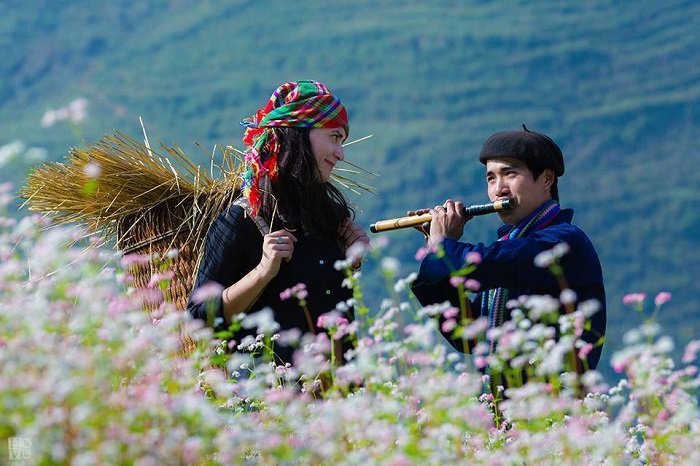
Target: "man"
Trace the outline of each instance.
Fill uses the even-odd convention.
[[[430,210],[432,217],[429,228],[428,245],[432,249],[440,248],[445,254],[430,253],[422,262],[419,274],[412,287],[413,292],[423,305],[449,300],[458,307],[456,288],[450,284],[450,272],[465,266],[469,253],[479,253],[481,261],[467,278],[475,279],[480,285],[470,305],[471,318],[488,317],[490,326],[498,326],[511,318],[506,302],[519,296],[548,295],[558,298],[562,292],[562,284],[574,291],[578,303],[592,299],[599,301],[600,308],[591,318],[591,327],[583,332],[582,339],[594,346],[586,356],[588,368],[594,369],[599,362],[606,322],[605,294],[600,263],[594,247],[583,231],[571,224],[573,210],[559,208],[558,178],[564,174],[564,162],[561,150],[553,140],[544,134],[528,130],[523,124],[523,130],[498,132],[489,137],[482,147],[479,159],[486,167],[487,192],[491,201],[510,199],[513,208],[498,213],[504,224],[498,231],[498,240],[490,244],[459,242],[466,222],[470,219],[464,216],[462,203],[449,200],[443,205]],[[535,257],[562,243],[568,244],[568,252],[558,259],[566,281],[558,280],[549,269],[535,264]],[[456,349],[463,351],[466,345],[461,340],[445,335]]]

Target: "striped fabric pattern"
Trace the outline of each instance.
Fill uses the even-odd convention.
[[[552,222],[558,215],[560,211],[560,204],[555,200],[550,200],[544,204],[534,213],[513,228],[506,234],[499,239],[499,241],[505,241],[528,236],[532,232],[540,230],[544,228]],[[488,314],[488,329],[502,325],[507,301],[509,298],[509,290],[504,288],[496,288],[488,291],[488,295],[484,294],[482,298],[482,315]],[[496,346],[496,341],[494,339],[490,341],[490,351],[492,354]]]

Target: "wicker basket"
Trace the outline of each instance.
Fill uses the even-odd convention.
[[[176,210],[154,207],[144,214],[132,214],[125,217],[117,227],[117,248],[124,254],[138,254],[150,257],[152,261],[143,265],[135,265],[129,270],[134,279],[133,285],[137,288],[146,288],[153,275],[159,272],[170,251],[177,250],[177,256],[173,258],[169,268],[175,273],[169,284],[165,299],[173,303],[179,311],[187,307],[188,296],[193,284],[199,252],[198,247],[203,239],[196,236],[198,232],[193,232],[193,226],[188,221],[186,211],[192,209],[191,202],[184,201]]]
[[[214,179],[193,165],[181,150],[163,146],[165,154],[157,154],[149,147],[120,133],[103,137],[99,142],[87,148],[72,149],[65,163],[46,163],[34,170],[21,193],[31,210],[50,214],[59,223],[76,223],[84,225],[92,232],[99,232],[109,241],[116,241],[116,248],[125,254],[147,255],[151,260],[145,265],[134,265],[128,271],[134,278],[133,287],[146,289],[152,277],[166,265],[174,274],[165,293],[165,298],[181,311],[186,309],[196,270],[203,251],[203,243],[209,227],[218,214],[240,194],[239,165],[231,152],[225,152],[220,168],[222,175],[220,179]],[[88,177],[86,167],[91,163],[99,164],[99,175]],[[183,348],[187,354],[193,347],[194,341],[182,334]],[[177,248],[178,255],[168,260],[168,252]],[[91,186],[89,193],[84,189]]]

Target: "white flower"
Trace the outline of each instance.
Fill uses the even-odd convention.
[[[339,271],[342,270],[350,268],[353,264],[353,260],[349,258],[348,258],[344,260],[339,260],[335,261],[334,265],[334,269]]]
[[[662,336],[655,342],[654,347],[654,351],[658,353],[667,353],[672,352],[675,346],[673,340],[668,336]]]
[[[540,253],[535,256],[534,260],[534,264],[538,267],[542,268],[546,268],[550,266],[554,261],[554,256],[551,251],[547,250]]]
[[[259,334],[271,334],[280,329],[279,324],[274,320],[274,316],[271,308],[267,307],[252,314],[246,315],[241,324],[246,329],[256,328]]]
[[[387,273],[396,274],[398,271],[400,266],[400,262],[398,259],[391,257],[384,257],[381,261],[380,266],[382,270]]]
[[[26,146],[23,142],[19,141],[14,141],[14,142],[4,145],[0,147],[0,167],[1,167],[9,163],[21,155],[22,152],[24,152]]]
[[[564,369],[564,360],[565,356],[572,346],[572,340],[570,336],[563,336],[559,342],[555,343],[546,355],[540,366],[536,370],[537,375],[558,374]]]
[[[432,317],[443,314],[444,311],[452,307],[450,301],[444,301],[446,302],[429,305],[422,308],[417,312],[418,317],[428,316]]]
[[[642,336],[638,329],[632,329],[624,333],[623,337],[623,341],[626,345],[630,345],[638,343],[641,340]]]
[[[403,291],[417,278],[417,273],[415,272],[410,273],[405,279],[401,279],[397,280],[394,286],[394,290],[398,293],[399,293]]]
[[[591,299],[583,302],[579,304],[577,310],[585,316],[585,318],[589,318],[593,315],[600,310],[601,306],[599,301],[595,299]]]
[[[557,244],[552,250],[552,252],[555,258],[560,258],[569,252],[570,248],[568,244],[564,242]]]
[[[95,178],[99,177],[102,171],[101,165],[97,162],[92,161],[88,163],[83,167],[83,173],[89,178]]]
[[[656,336],[660,331],[660,325],[656,322],[647,322],[640,327],[640,331],[644,337],[649,338]]]
[[[529,329],[532,325],[532,322],[528,319],[524,319],[518,322],[518,328],[525,330]]]
[[[368,244],[362,241],[357,241],[348,247],[346,253],[346,258],[351,260],[353,262],[359,261],[359,260],[363,259],[368,249]]]
[[[572,290],[567,288],[567,289],[562,290],[561,294],[560,295],[560,299],[561,303],[565,305],[570,304],[574,304],[576,301],[577,297],[576,293]]]

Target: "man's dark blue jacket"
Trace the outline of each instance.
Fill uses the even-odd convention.
[[[523,295],[548,295],[558,298],[562,290],[554,275],[547,269],[534,265],[534,258],[541,252],[553,249],[559,243],[567,243],[570,249],[560,260],[568,287],[576,293],[578,303],[595,298],[600,304],[600,310],[591,317],[591,330],[584,331],[583,339],[595,346],[587,358],[589,369],[595,368],[599,361],[603,345],[596,345],[605,333],[606,321],[606,310],[605,293],[600,262],[592,243],[582,230],[571,224],[573,209],[563,209],[550,225],[525,237],[502,241],[497,241],[488,245],[481,243],[473,244],[460,242],[447,238],[443,242],[444,258],[431,253],[422,262],[419,274],[411,289],[423,306],[448,301],[459,308],[457,291],[449,282],[451,270],[459,270],[466,262],[466,255],[472,251],[481,254],[482,261],[468,277],[480,282],[482,291],[501,287],[509,289],[511,300]],[[471,305],[477,318],[481,310],[481,293],[477,293]],[[463,351],[463,342],[444,335],[456,349]],[[499,238],[508,232],[510,225],[503,225],[499,230]],[[504,321],[511,319],[507,309]]]

